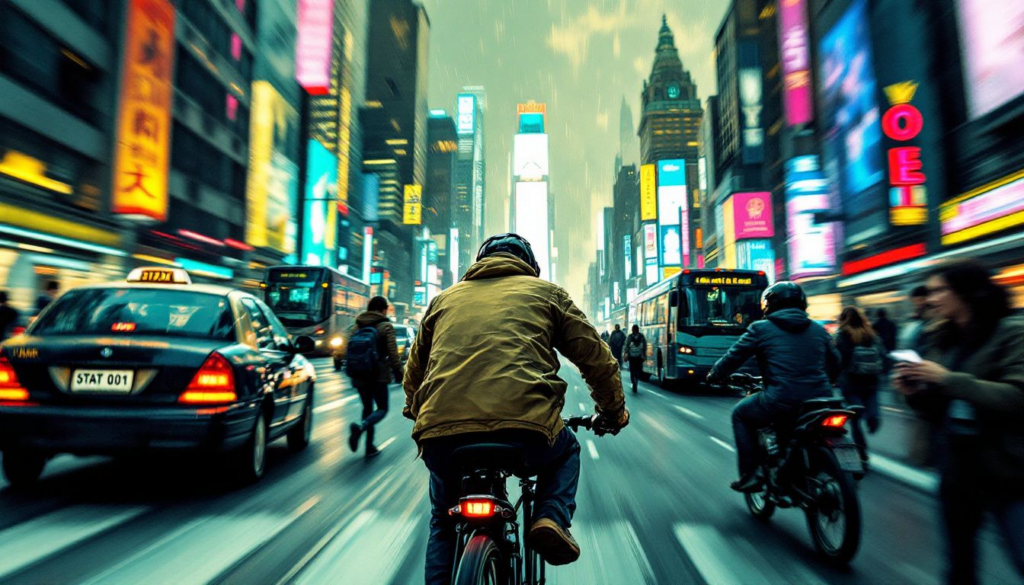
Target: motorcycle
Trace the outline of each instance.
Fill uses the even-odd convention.
[[[860,545],[862,522],[856,480],[863,477],[865,471],[858,448],[847,437],[846,423],[855,421],[863,407],[847,407],[841,398],[819,398],[806,401],[787,419],[761,430],[759,444],[760,472],[763,482],[758,491],[744,494],[748,510],[759,521],[768,522],[777,508],[799,508],[804,511],[816,551],[829,561],[838,564],[848,564],[855,555]],[[733,386],[751,393],[762,389],[761,378],[736,373],[729,379]]]

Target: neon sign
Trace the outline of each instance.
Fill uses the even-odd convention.
[[[921,147],[909,145],[902,145],[889,149],[888,154],[890,193],[890,220],[893,225],[901,226],[922,225],[927,222],[927,194],[925,186],[926,177],[922,170]],[[900,143],[906,143],[918,137],[924,126],[923,115],[911,102],[919,85],[913,82],[903,82],[886,87],[885,91],[891,106],[882,117],[882,132],[889,138]]]

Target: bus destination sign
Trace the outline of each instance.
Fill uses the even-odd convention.
[[[698,285],[724,286],[729,285],[754,285],[753,277],[738,277],[718,276],[712,277],[703,276],[695,278],[695,284]]]

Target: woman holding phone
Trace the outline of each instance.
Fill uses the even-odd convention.
[[[1012,316],[1007,292],[993,281],[988,270],[975,261],[963,261],[938,267],[927,280],[928,302],[933,315],[942,321],[922,344],[922,360],[898,362],[893,385],[908,398],[908,403],[937,427],[938,444],[934,446],[941,471],[940,497],[947,540],[949,564],[948,583],[976,583],[976,537],[986,512],[992,513],[1004,537],[1007,552],[1024,580],[1024,322]]]

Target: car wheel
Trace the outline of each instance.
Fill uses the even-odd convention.
[[[42,454],[30,451],[22,451],[15,450],[3,452],[3,471],[8,482],[15,488],[24,488],[34,485],[40,477],[46,464],[47,458]]]
[[[310,444],[313,422],[313,394],[311,388],[306,397],[303,412],[299,421],[288,431],[287,438],[287,444],[290,451],[294,453],[304,450]]]
[[[257,418],[251,435],[244,446],[233,454],[233,477],[241,484],[251,484],[261,479],[265,471],[266,459],[267,437],[268,431],[266,417],[261,414]]]

